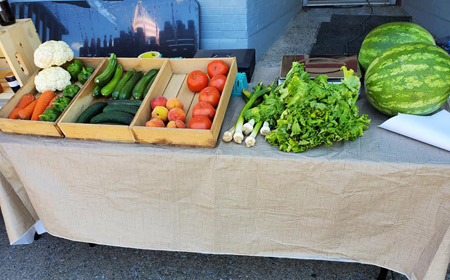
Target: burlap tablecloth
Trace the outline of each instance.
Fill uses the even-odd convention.
[[[259,137],[256,147],[250,149],[242,145],[220,142],[215,149],[207,149],[112,143],[0,134],[0,203],[10,241],[16,240],[40,218],[49,233],[72,240],[136,248],[279,257],[346,260],[379,265],[405,274],[412,279],[443,279],[450,259],[450,153],[381,129],[376,126],[387,118],[375,113],[363,98],[358,103],[362,111],[368,113],[373,122],[365,136],[353,142],[342,142],[328,148],[320,147],[301,154],[283,154]],[[223,128],[229,128],[235,120],[242,103],[240,99],[232,98]]]

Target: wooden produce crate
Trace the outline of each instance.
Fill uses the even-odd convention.
[[[134,136],[129,125],[88,124],[75,122],[81,113],[92,104],[98,102],[107,100],[110,98],[100,97],[93,97],[92,92],[95,86],[93,79],[86,84],[86,86],[69,107],[63,114],[58,123],[58,126],[66,137],[70,138],[90,140],[97,140],[121,142],[135,142]],[[165,65],[169,61],[166,58],[158,59],[123,58],[118,58],[117,62],[122,65],[124,72],[133,68],[137,71],[144,71],[145,73],[151,69],[159,68],[160,70],[154,81],[152,88],[160,77]],[[102,73],[104,69],[106,69],[108,62],[107,58],[104,63],[100,68],[98,74]],[[147,96],[144,100],[148,98],[148,94]]]
[[[41,43],[40,39],[37,33],[34,25],[31,19],[17,19],[15,24],[8,26],[0,27],[0,82],[4,92],[0,94],[0,99],[9,99],[14,93],[5,80],[5,74],[12,71],[21,87],[24,86],[27,81],[39,68],[34,64],[34,51]]]
[[[160,78],[154,85],[149,94],[137,113],[137,118],[132,122],[131,126],[137,142],[141,143],[192,146],[205,147],[215,147],[235,81],[237,73],[237,67],[236,58],[194,58],[192,59],[170,59],[168,65],[164,68]],[[176,97],[182,101],[186,115],[186,126],[192,117],[192,109],[198,102],[198,93],[193,93],[187,86],[186,78],[189,73],[194,70],[200,70],[206,73],[208,63],[215,59],[220,59],[226,62],[229,67],[229,72],[227,76],[227,80],[220,99],[212,125],[211,129],[207,130],[183,128],[170,128],[146,127],[145,124],[151,117],[151,107],[150,103],[152,99],[162,95],[167,98]]]
[[[35,135],[59,137],[63,136],[56,124],[63,114],[62,113],[55,122],[37,121],[13,119],[8,119],[8,117],[12,111],[16,106],[22,97],[24,95],[29,93],[39,97],[40,93],[37,92],[35,88],[34,79],[38,72],[37,70],[20,90],[19,90],[0,111],[0,130],[5,133]],[[77,93],[77,97],[81,93],[84,87],[89,84],[89,81],[92,80],[98,70],[99,66],[103,64],[105,60],[104,58],[75,58],[75,60],[81,60],[87,66],[97,68],[82,88],[79,82],[75,83],[81,87],[80,92]],[[61,96],[63,92],[56,92],[57,95]],[[71,104],[72,104],[76,98],[76,96],[72,99]],[[65,111],[69,110],[67,107]],[[66,63],[70,64],[71,62]]]

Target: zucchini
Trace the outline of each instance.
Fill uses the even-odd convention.
[[[158,69],[152,69],[146,73],[133,88],[133,98],[137,100],[141,100],[143,97],[144,90],[147,86],[147,85],[152,78],[153,77],[157,75]]]
[[[134,74],[135,72],[134,68],[130,69],[132,70],[127,71],[117,84],[112,94],[112,98],[115,99],[119,99],[119,95],[120,91],[125,85],[128,81]]]
[[[130,99],[134,85],[142,78],[143,74],[143,72],[141,71],[139,71],[135,73],[134,74],[121,90],[119,94],[119,99],[124,100]]]
[[[95,84],[101,87],[105,85],[110,81],[113,76],[114,75],[117,64],[117,59],[115,54],[113,53],[112,53],[109,59],[107,68],[98,76],[94,79]]]
[[[99,86],[95,86],[92,92],[92,95],[95,97],[100,96],[101,92],[101,88]]]
[[[142,103],[142,101],[140,100],[108,100],[107,103],[109,105],[124,105],[137,106],[139,107]]]
[[[121,78],[123,70],[122,66],[119,64],[118,64],[115,71],[113,78],[101,89],[101,94],[106,97],[108,97],[111,95],[117,84]]]
[[[139,107],[132,105],[107,105],[103,110],[103,112],[116,111],[125,112],[130,114],[135,115],[139,108]]]
[[[107,105],[107,103],[105,102],[96,102],[88,107],[87,109],[82,112],[78,118],[77,117],[76,123],[89,123],[91,119],[92,118],[97,115],[100,114]]]
[[[157,72],[156,75],[153,76],[148,83],[145,89],[144,90],[143,98],[145,98],[145,97],[150,89],[157,75]]]
[[[94,117],[90,120],[90,123],[94,124],[109,123],[114,123],[118,124],[129,125],[132,121],[134,117],[133,115],[128,113],[117,111],[110,111],[108,112],[102,113]]]

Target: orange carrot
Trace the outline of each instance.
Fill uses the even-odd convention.
[[[25,94],[19,101],[15,108],[14,109],[11,113],[8,118],[11,119],[17,119],[18,117],[18,112],[22,109],[24,108],[35,100],[35,97],[31,94]]]
[[[33,112],[38,101],[38,99],[37,99],[24,108],[20,110],[18,114],[20,119],[24,120],[28,120],[30,119]]]
[[[45,108],[44,113],[47,109],[52,108],[53,108],[53,104],[51,103],[55,102],[55,100],[59,97],[55,95],[49,103],[47,107]],[[41,117],[39,117],[39,120],[41,120]]]
[[[36,105],[32,114],[31,120],[39,120],[39,115],[43,114],[43,113],[51,100],[55,97],[55,93],[51,91],[44,91],[37,100],[39,100],[38,101]]]

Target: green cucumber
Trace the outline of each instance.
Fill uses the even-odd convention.
[[[130,114],[135,115],[139,108],[140,107],[128,105],[107,105],[103,110],[103,112],[116,111],[125,112]]]
[[[109,81],[109,83],[104,86],[101,90],[101,94],[106,97],[109,97],[112,93],[117,84],[121,78],[123,70],[122,66],[119,64],[118,64],[115,71],[113,78]]]
[[[115,99],[119,99],[119,95],[121,90],[132,76],[134,75],[135,71],[135,70],[133,67],[131,70],[127,71],[117,84],[112,94],[112,98]]]
[[[157,75],[157,72],[156,75],[153,76],[148,83],[145,89],[144,90],[143,98],[145,98],[145,97],[149,91]]]
[[[141,100],[143,97],[144,90],[146,87],[149,81],[157,74],[159,69],[152,69],[146,73],[139,81],[134,87],[132,92],[133,98],[137,100]]]
[[[142,101],[140,100],[108,100],[107,103],[109,105],[124,105],[137,106],[139,107],[142,103]]]
[[[107,103],[105,102],[96,102],[88,107],[87,109],[82,112],[78,118],[77,117],[76,123],[89,123],[91,119],[92,118],[97,115],[100,114],[107,105]]]
[[[119,124],[128,125],[133,121],[134,115],[128,113],[117,111],[111,111],[103,113],[102,113],[94,117],[90,120],[90,123],[94,124],[109,123],[115,123]]]
[[[110,81],[113,76],[114,75],[117,64],[117,59],[115,54],[113,53],[112,53],[108,62],[107,68],[98,76],[94,79],[95,84],[101,87],[105,85]]]
[[[101,90],[100,86],[96,85],[98,86],[95,86],[92,92],[92,94],[95,98],[96,97],[100,96],[101,92]]]
[[[133,89],[136,83],[143,77],[143,72],[141,71],[139,71],[135,73],[134,74],[131,78],[125,85],[121,90],[119,94],[119,99],[124,100],[130,99],[132,92]]]

